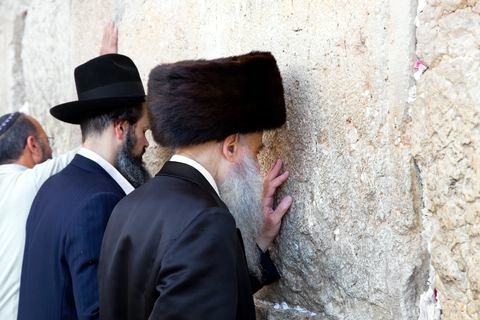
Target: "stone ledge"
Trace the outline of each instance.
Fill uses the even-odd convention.
[[[338,319],[321,314],[316,313],[297,306],[289,306],[285,303],[276,304],[257,299],[255,299],[256,311],[256,316],[258,320],[336,320]]]

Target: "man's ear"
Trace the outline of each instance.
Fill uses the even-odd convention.
[[[30,157],[34,163],[35,164],[39,163],[43,157],[43,151],[39,143],[34,135],[29,135],[27,138],[25,148],[24,150],[28,152],[30,155]]]
[[[239,134],[231,134],[224,139],[222,143],[222,153],[227,160],[231,162],[234,162],[238,153],[239,147],[240,138]]]
[[[115,137],[120,140],[124,140],[126,136],[130,125],[127,120],[121,120],[123,121],[119,121],[115,122],[113,126],[114,130]]]

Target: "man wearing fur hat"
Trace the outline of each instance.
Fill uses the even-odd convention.
[[[252,294],[263,286],[279,279],[279,274],[269,256],[267,249],[280,230],[281,220],[294,200],[287,195],[274,210],[273,203],[276,189],[288,179],[288,172],[281,173],[282,164],[279,159],[266,176],[264,194],[261,200],[262,183],[257,156],[263,145],[262,131],[280,127],[286,120],[282,81],[274,56],[267,52],[253,52],[245,55],[213,60],[184,61],[156,66],[150,73],[148,102],[153,137],[160,145],[173,148],[175,153],[155,177],[121,201],[114,210],[106,229],[99,263],[100,319],[237,319],[246,320],[256,318]]]
[[[27,220],[25,246],[21,277],[18,319],[39,320],[72,319],[98,319],[98,294],[97,267],[103,233],[112,210],[119,200],[146,181],[148,174],[143,165],[142,156],[148,144],[144,133],[149,127],[147,111],[144,105],[145,93],[137,68],[130,58],[119,54],[106,54],[88,61],[74,69],[78,100],[55,106],[50,111],[53,116],[62,121],[80,125],[82,136],[82,147],[69,165],[44,183],[35,197]]]

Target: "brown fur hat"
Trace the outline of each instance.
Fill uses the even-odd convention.
[[[285,123],[286,117],[283,86],[280,73],[273,55],[268,52],[252,52],[248,54],[212,60],[191,60],[159,65],[152,70],[149,75],[147,100],[151,123],[151,128],[155,141],[161,145],[171,147],[179,147],[199,144],[210,141],[220,141],[233,133],[250,133],[277,128]]]

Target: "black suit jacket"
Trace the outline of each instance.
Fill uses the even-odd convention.
[[[102,246],[99,268],[100,306],[100,319],[128,319],[216,319],[220,320],[235,319],[244,320],[255,319],[253,292],[240,233],[236,228],[234,218],[207,180],[193,167],[178,162],[167,162],[156,177],[119,202],[112,214],[106,230]],[[256,290],[264,284],[279,279],[279,274],[267,254],[262,259],[264,267],[264,276],[262,280],[253,280]]]
[[[26,239],[21,279],[18,320],[98,319],[98,295],[97,268],[103,234],[109,217],[114,207],[125,194],[121,188],[109,174],[95,162],[77,154],[69,165],[44,183],[37,194],[32,205],[26,225]]]

